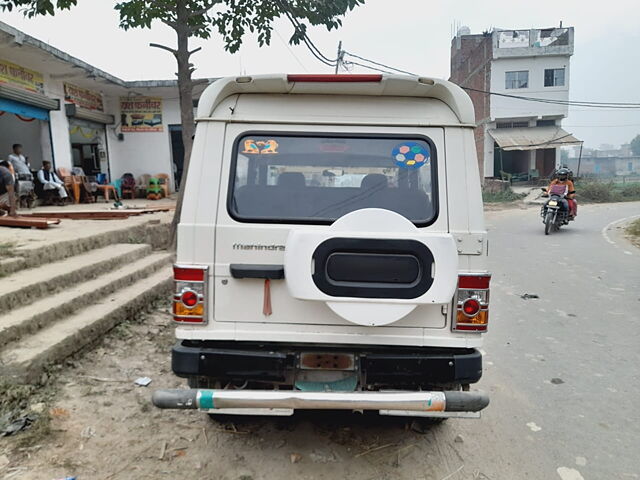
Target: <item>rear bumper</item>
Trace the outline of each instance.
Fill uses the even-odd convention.
[[[482,374],[482,355],[475,349],[461,349],[364,346],[360,345],[334,346],[298,345],[246,342],[226,342],[181,340],[172,349],[172,370],[179,377],[205,377],[219,381],[252,382],[290,384],[298,368],[299,354],[303,352],[346,353],[355,355],[355,371],[358,375],[360,386],[375,389],[390,388],[426,388],[450,384],[470,384],[478,381]]]
[[[426,392],[315,392],[260,390],[231,390],[190,389],[186,390],[156,390],[151,398],[155,406],[164,409],[198,409],[210,411],[230,409],[249,409],[253,408],[270,409],[321,409],[344,410],[384,410],[414,412],[478,412],[486,407],[489,402],[488,396],[481,392],[436,391]]]

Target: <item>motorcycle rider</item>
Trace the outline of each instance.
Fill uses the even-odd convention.
[[[575,187],[573,182],[570,178],[571,171],[567,168],[563,167],[557,170],[554,177],[546,191],[546,196],[548,196],[553,186],[556,185],[565,187],[565,192],[563,200],[562,199],[564,209],[568,209],[570,217],[574,218],[577,214],[577,203],[575,199]]]

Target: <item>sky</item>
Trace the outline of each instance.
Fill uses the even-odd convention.
[[[575,26],[575,48],[571,63],[570,100],[640,103],[640,27],[637,20],[640,13],[640,3],[636,0],[610,0],[606,2],[590,2],[583,0],[538,0],[534,2],[458,0],[367,0],[364,5],[347,14],[340,29],[329,32],[319,27],[309,29],[309,36],[326,56],[334,59],[339,40],[346,51],[389,65],[425,76],[449,78],[450,45],[454,25],[466,25],[474,34],[493,28],[521,29],[559,26]],[[112,0],[78,0],[78,6],[71,11],[57,13],[55,17],[25,18],[18,12],[0,13],[1,20],[99,68],[126,80],[161,79],[175,78],[175,59],[167,52],[149,47],[150,42],[175,46],[175,32],[159,23],[153,24],[151,29],[124,31],[118,27],[118,16]],[[218,77],[227,75],[273,73],[330,73],[333,69],[318,62],[304,46],[289,46],[288,41],[293,29],[285,20],[277,20],[270,47],[259,48],[255,37],[248,35],[239,53],[232,55],[226,52],[220,38],[215,35],[207,41],[192,40],[192,45],[204,48],[192,57],[197,77]],[[640,132],[640,109],[626,111],[572,107],[563,125],[589,147],[627,143]],[[362,67],[354,67],[354,72],[367,72]]]

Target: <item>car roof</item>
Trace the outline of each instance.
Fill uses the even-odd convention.
[[[458,86],[445,80],[423,77],[400,75],[297,75],[273,74],[267,75],[232,77],[221,78],[210,85],[200,97],[197,116],[200,121],[220,117],[217,107],[231,97],[246,96],[260,94],[288,98],[303,95],[307,98],[322,95],[358,97],[361,102],[371,101],[366,97],[376,97],[384,102],[383,98],[407,99],[412,98],[424,101],[430,99],[432,105],[439,103],[444,104],[453,115],[440,115],[443,123],[454,123],[463,126],[475,126],[475,119],[473,105],[468,95]],[[432,118],[430,123],[437,124],[439,118]],[[226,117],[230,108],[224,108]],[[340,112],[336,112],[335,117],[341,117]],[[409,105],[406,101],[399,105]]]

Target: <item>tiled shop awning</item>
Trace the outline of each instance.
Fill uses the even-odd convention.
[[[544,126],[540,127],[510,128],[493,129],[489,130],[489,133],[501,148],[506,151],[515,150],[531,150],[551,148],[572,145],[581,144],[582,142],[569,133],[559,127],[553,126]]]

